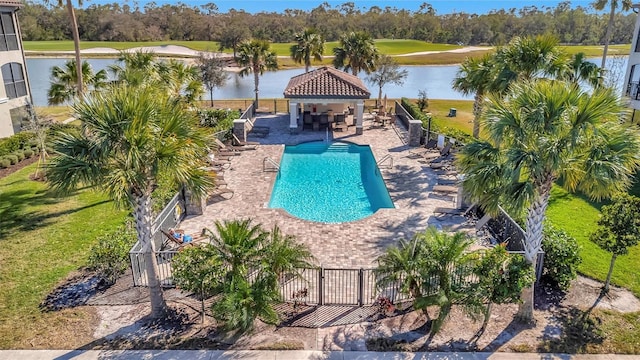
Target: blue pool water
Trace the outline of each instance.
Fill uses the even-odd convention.
[[[390,208],[394,207],[369,146],[364,146],[338,142],[330,145],[323,142],[311,142],[293,146],[286,146],[280,165],[280,172],[275,182],[269,205],[270,208],[282,208],[295,217],[312,221],[330,223],[350,222],[370,216],[381,208]]]

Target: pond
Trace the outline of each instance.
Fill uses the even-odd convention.
[[[458,65],[422,65],[418,66],[403,66],[399,68],[407,70],[408,76],[402,86],[388,85],[382,90],[390,98],[398,98],[402,97],[417,98],[419,90],[426,90],[429,99],[472,100],[473,95],[465,96],[451,88],[451,84],[458,70]],[[26,62],[34,104],[38,106],[47,106],[47,92],[50,85],[50,73],[53,66],[63,66],[67,59],[59,58],[29,58]],[[259,94],[260,98],[283,98],[283,92],[290,78],[304,72],[304,68],[283,70],[275,72],[266,72],[260,77]],[[254,99],[254,93],[253,76],[241,77],[236,73],[230,73],[227,83],[224,87],[216,89],[214,93],[214,99]],[[116,59],[87,59],[95,71],[106,69],[109,65],[117,63]],[[377,98],[378,89],[365,82],[371,92],[371,98]],[[622,74],[626,68],[626,59],[624,63],[617,66],[623,66]],[[204,99],[209,100],[209,92],[205,91]],[[590,60],[599,64],[599,59],[588,59]],[[361,78],[365,78],[364,74]]]

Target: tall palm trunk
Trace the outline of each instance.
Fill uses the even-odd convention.
[[[473,130],[473,137],[477,139],[479,138],[480,124],[480,118],[482,111],[482,103],[484,95],[481,91],[477,91],[474,99],[473,110],[474,117]]]
[[[163,315],[166,310],[166,304],[164,300],[158,274],[159,270],[155,253],[155,246],[151,237],[151,226],[152,222],[151,207],[151,197],[149,193],[134,197],[135,205],[134,213],[135,219],[135,224],[139,240],[142,244],[145,263],[145,269],[150,296],[151,308],[151,317],[157,318]]]
[[[610,282],[615,263],[617,256],[616,254],[612,254],[612,258],[611,258],[609,270],[607,275],[605,283],[603,288],[603,292],[608,293],[610,285]]]
[[[549,174],[547,174],[541,184],[538,185],[535,192],[537,196],[532,202],[528,210],[526,221],[524,252],[525,259],[529,262],[534,269],[536,268],[537,255],[542,246],[544,221],[553,182],[553,177]],[[530,322],[533,320],[534,298],[534,284],[522,291],[521,301],[517,316],[521,322]]]
[[[611,30],[613,26],[616,6],[615,8],[616,1],[611,0],[611,8],[608,22],[605,35],[605,41],[601,66],[602,69],[605,69],[607,53],[608,53],[608,49],[610,40]]]
[[[255,95],[255,106],[254,110],[258,110],[257,109],[259,106],[259,99],[258,95],[259,91],[259,69],[255,69],[254,67],[253,71],[254,75],[254,79],[255,89],[254,87]]]
[[[74,10],[71,0],[66,1],[67,8],[71,22],[72,33],[73,37],[74,44],[76,65],[77,87],[77,93],[78,97],[82,97],[83,91],[83,87],[82,64],[80,54],[80,41],[77,21]]]

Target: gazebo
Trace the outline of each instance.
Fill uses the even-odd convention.
[[[360,78],[342,71],[329,67],[321,67],[312,71],[292,77],[284,91],[284,97],[290,100],[290,131],[295,134],[300,130],[298,122],[298,115],[307,112],[314,114],[334,114],[347,112],[355,117],[356,134],[362,134],[363,126],[364,100],[370,98],[371,94]]]

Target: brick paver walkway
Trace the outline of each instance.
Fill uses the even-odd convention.
[[[382,209],[370,217],[355,222],[336,224],[317,223],[296,218],[279,209],[267,209],[276,172],[263,172],[263,158],[269,157],[279,162],[285,146],[313,140],[325,140],[328,132],[307,130],[295,135],[289,134],[288,115],[272,115],[256,118],[256,125],[270,127],[270,134],[266,137],[249,139],[262,142],[257,150],[243,152],[242,156],[234,156],[231,161],[231,167],[223,173],[225,180],[235,193],[231,199],[216,201],[208,205],[203,215],[188,217],[180,226],[188,232],[197,233],[204,227],[212,228],[215,221],[250,218],[268,228],[277,224],[285,234],[295,235],[298,240],[307,244],[317,259],[317,264],[325,267],[368,268],[375,266],[374,261],[387,247],[402,238],[409,238],[415,233],[423,230],[430,224],[455,230],[467,227],[463,217],[436,217],[433,213],[434,207],[453,207],[454,198],[436,195],[430,191],[437,180],[434,171],[409,154],[409,149],[402,140],[404,130],[398,131],[388,126],[384,128],[373,128],[369,122],[365,122],[363,135],[355,135],[355,128],[351,127],[345,132],[329,132],[328,136],[337,139],[370,146],[377,161],[389,153],[393,158],[394,168],[381,170],[396,209]]]

